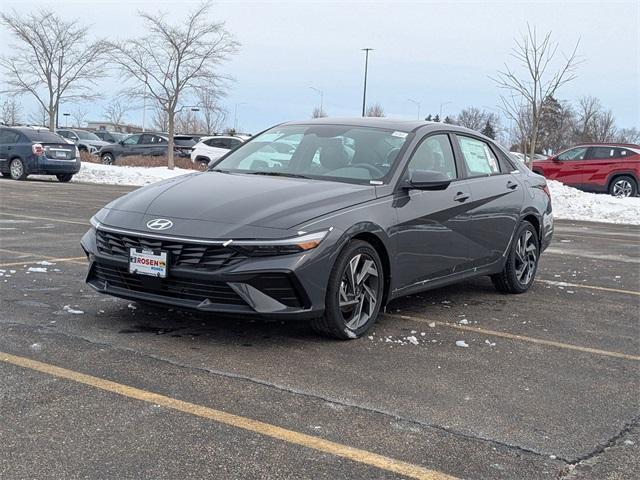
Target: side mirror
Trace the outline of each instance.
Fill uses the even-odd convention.
[[[428,170],[417,170],[412,173],[410,178],[406,182],[404,186],[407,189],[430,190],[445,190],[450,185],[451,181],[447,176],[440,172]]]

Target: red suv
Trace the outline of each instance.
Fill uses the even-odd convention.
[[[533,162],[533,171],[546,177],[586,191],[601,192],[607,192],[617,197],[637,196],[638,192],[638,184],[640,177],[640,145],[630,144],[583,144],[571,148],[546,159]]]

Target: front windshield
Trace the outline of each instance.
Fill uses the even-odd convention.
[[[299,177],[344,181],[356,183],[367,183],[373,180],[382,180],[390,171],[408,135],[404,132],[377,128],[335,125],[293,125],[275,127],[261,134],[232,152],[211,168],[216,171],[225,171],[241,173]]]
[[[79,139],[86,140],[100,140],[100,138],[94,134],[93,133],[80,130],[79,129],[76,133]]]

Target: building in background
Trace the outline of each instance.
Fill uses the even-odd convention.
[[[138,133],[143,131],[142,127],[137,125],[123,123],[119,124],[107,121],[88,121],[86,129],[91,130],[98,130],[113,131],[125,133]]]

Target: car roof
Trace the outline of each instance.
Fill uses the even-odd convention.
[[[431,130],[440,130],[445,129],[451,131],[457,131],[461,133],[466,133],[491,140],[480,133],[474,130],[448,123],[419,120],[410,120],[374,117],[362,117],[334,118],[327,117],[323,118],[286,122],[280,125],[310,125],[314,124],[325,125],[342,125],[360,127],[370,127],[409,132],[417,131],[419,129],[426,129],[425,133]]]

